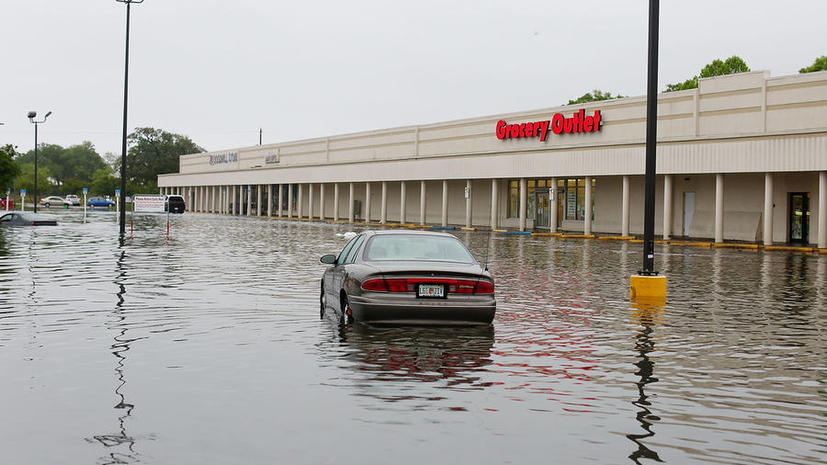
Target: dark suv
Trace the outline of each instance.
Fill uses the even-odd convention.
[[[183,197],[179,195],[167,195],[165,202],[165,209],[170,213],[184,213],[186,209],[186,205],[185,201]]]

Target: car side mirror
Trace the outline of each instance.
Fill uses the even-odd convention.
[[[336,262],[336,255],[330,254],[326,254],[328,255],[325,255],[320,258],[320,262],[323,264],[335,264]]]

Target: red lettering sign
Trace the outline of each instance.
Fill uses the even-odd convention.
[[[498,121],[496,127],[496,135],[499,140],[540,137],[540,141],[545,141],[549,135],[549,128],[553,134],[561,134],[582,133],[599,132],[601,127],[601,110],[596,110],[593,115],[587,116],[582,108],[567,119],[562,113],[555,113],[551,120],[518,123],[510,124],[503,120]]]

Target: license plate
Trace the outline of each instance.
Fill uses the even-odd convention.
[[[440,298],[445,297],[445,292],[444,285],[440,284],[419,284],[418,289],[417,296],[421,297]]]

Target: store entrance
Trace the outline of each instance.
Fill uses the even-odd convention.
[[[549,210],[550,204],[549,197],[549,193],[547,189],[543,190],[539,190],[536,192],[535,211],[535,228],[549,229],[550,225],[549,222],[550,214]]]
[[[789,194],[789,241],[793,243],[809,244],[809,192],[796,192]]]

